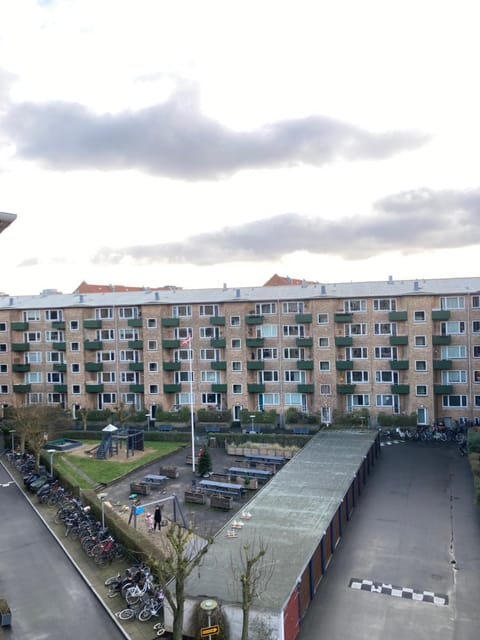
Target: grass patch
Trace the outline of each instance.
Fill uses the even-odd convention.
[[[120,451],[119,455],[105,460],[78,455],[74,450],[67,453],[57,454],[54,459],[54,466],[62,476],[67,476],[73,483],[78,485],[83,489],[91,488],[98,483],[110,483],[119,479],[135,469],[160,459],[185,446],[184,443],[166,442],[148,442],[146,445],[147,453],[139,452],[135,455],[126,459],[124,450]],[[99,442],[84,440],[83,444],[95,446]],[[81,472],[87,475],[92,481],[91,483],[83,476]],[[68,463],[64,461],[64,456],[68,458]]]

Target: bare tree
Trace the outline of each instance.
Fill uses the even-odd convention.
[[[209,547],[213,543],[213,538],[204,539],[199,537],[192,531],[175,523],[167,528],[166,538],[171,551],[160,560],[151,557],[149,561],[156,573],[161,587],[172,611],[173,619],[172,640],[182,640],[183,636],[184,607],[185,597],[185,583],[188,577],[201,562]],[[169,584],[174,577],[174,585],[171,589]]]
[[[46,441],[54,434],[57,429],[63,427],[62,422],[63,414],[61,409],[47,405],[30,405],[13,408],[12,423],[20,438],[20,450],[24,453],[26,445],[35,457],[35,464],[38,469],[40,457],[40,453]]]
[[[236,564],[232,558],[231,565],[234,578],[240,582],[241,588],[242,609],[243,613],[241,640],[248,640],[250,611],[253,601],[259,594],[265,590],[272,576],[274,565],[273,561],[267,558],[268,547],[264,543],[262,539],[254,539],[251,543],[247,543],[242,546],[240,550],[240,564]]]
[[[83,407],[80,407],[76,412],[76,414],[80,419],[82,423],[83,431],[87,431],[88,415],[88,409]]]

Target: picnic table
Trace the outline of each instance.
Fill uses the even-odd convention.
[[[210,480],[201,480],[198,484],[201,489],[209,493],[217,493],[223,495],[242,496],[245,492],[245,487],[239,484],[233,483],[222,482]]]
[[[167,479],[167,476],[164,475],[148,474],[144,476],[144,480],[143,482],[150,486],[159,488],[162,487]]]
[[[270,479],[273,474],[272,470],[256,469],[254,468],[236,467],[237,466],[228,468],[229,475],[234,476],[248,478],[254,478],[265,482]]]

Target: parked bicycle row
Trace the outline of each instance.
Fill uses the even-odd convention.
[[[449,428],[442,428],[426,426],[419,428],[407,428],[381,429],[381,436],[386,439],[408,441],[420,441],[425,442],[429,441],[450,442],[456,442],[459,444],[466,442],[467,436],[466,430],[462,428],[453,429]]]

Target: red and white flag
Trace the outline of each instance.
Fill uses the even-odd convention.
[[[187,346],[191,341],[191,336],[186,336],[188,337],[184,338],[180,344],[180,346]]]

